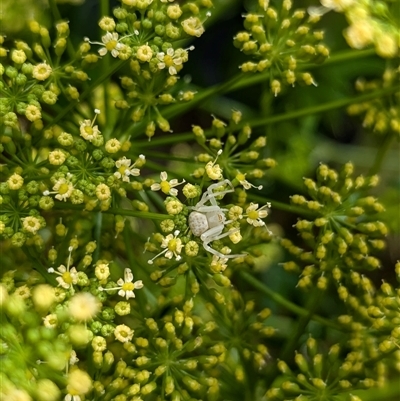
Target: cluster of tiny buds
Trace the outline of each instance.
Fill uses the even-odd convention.
[[[296,366],[297,373],[290,368],[287,363],[282,360],[278,361],[277,366],[279,370],[284,376],[286,380],[281,383],[279,387],[273,387],[268,390],[266,394],[267,398],[273,400],[279,400],[283,399],[301,401],[309,398],[304,394],[313,394],[317,397],[323,392],[324,396],[329,398],[335,394],[353,391],[357,389],[366,389],[378,386],[378,381],[370,377],[366,377],[364,372],[357,360],[353,359],[354,355],[350,352],[342,362],[339,356],[341,349],[339,344],[335,344],[330,347],[328,353],[324,354],[318,352],[317,341],[310,336],[306,343],[307,357],[300,352],[296,352],[294,359]],[[359,397],[355,396],[351,396],[351,401],[362,401]],[[329,371],[329,375],[325,376],[327,371]]]
[[[130,109],[131,119],[135,122],[148,121],[145,132],[149,140],[154,136],[157,127],[165,132],[170,132],[170,123],[162,116],[161,106],[171,104],[177,101],[189,101],[193,99],[195,92],[191,91],[180,91],[178,97],[174,95],[172,89],[178,81],[177,75],[188,60],[190,51],[194,50],[194,45],[187,48],[177,47],[174,43],[188,37],[200,37],[204,32],[204,23],[212,14],[208,11],[203,11],[212,7],[212,2],[208,0],[181,5],[177,3],[172,4],[148,1],[127,1],[113,11],[114,17],[104,16],[99,22],[100,28],[105,32],[100,41],[92,41],[86,37],[80,48],[86,63],[91,64],[101,57],[108,57],[108,53],[114,58],[128,61],[131,73],[140,79],[133,79],[129,76],[121,77],[121,86],[124,93],[123,98],[115,101],[115,107],[121,110]],[[90,53],[91,45],[99,46],[98,55]],[[149,91],[149,81],[153,81],[151,93]]]
[[[380,1],[371,3],[367,2],[345,1],[325,0],[321,0],[323,7],[313,7],[313,13],[318,16],[322,15],[331,10],[338,12],[345,13],[349,25],[344,31],[344,36],[349,46],[355,49],[362,49],[371,45],[375,45],[375,50],[378,55],[384,58],[394,58],[398,56],[399,49],[398,36],[398,26],[394,23],[390,17],[389,6],[386,2]]]
[[[370,101],[366,101],[360,104],[353,104],[348,107],[347,110],[350,115],[364,115],[363,120],[363,126],[366,128],[371,129],[374,133],[383,135],[389,132],[392,132],[397,135],[400,135],[400,114],[398,104],[398,96],[394,93],[392,96],[377,98]],[[379,89],[383,87],[392,87],[399,79],[400,69],[388,68],[383,73],[382,79],[378,80],[368,81],[364,79],[358,79],[356,83],[356,90],[360,92],[368,92]]]
[[[281,245],[303,263],[307,264],[304,269],[300,269],[297,263],[291,262],[284,263],[284,268],[289,271],[302,272],[298,285],[303,288],[311,285],[313,275],[318,277],[318,287],[326,290],[330,276],[338,283],[349,269],[375,269],[381,266],[380,261],[370,253],[382,250],[385,246],[384,238],[388,232],[386,225],[378,219],[374,221],[375,215],[384,211],[384,207],[372,196],[358,196],[365,190],[376,185],[378,181],[377,177],[364,178],[362,175],[352,179],[353,169],[352,163],[347,163],[339,173],[325,165],[320,165],[317,170],[317,181],[307,178],[303,181],[312,200],[308,200],[302,195],[295,195],[291,197],[292,204],[305,209],[314,219],[299,219],[295,225],[302,238],[314,251],[308,252],[296,246],[289,240],[285,239],[281,240]]]
[[[244,24],[246,31],[240,32],[234,37],[234,45],[247,55],[259,60],[258,62],[249,61],[242,64],[241,68],[243,72],[260,72],[271,69],[275,76],[270,82],[271,90],[276,97],[281,92],[283,83],[294,86],[296,81],[309,85],[317,85],[309,72],[300,73],[296,71],[299,64],[307,62],[323,62],[329,55],[329,51],[321,42],[324,36],[322,31],[312,31],[311,25],[318,21],[320,17],[313,15],[308,15],[304,10],[296,10],[289,16],[292,5],[292,1],[283,1],[280,12],[271,7],[265,5],[266,1],[259,1],[259,14],[250,14],[242,15],[245,19]],[[282,36],[290,39],[282,40]]]

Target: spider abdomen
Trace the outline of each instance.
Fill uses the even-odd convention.
[[[190,228],[193,234],[194,235],[199,237],[200,236],[209,229],[208,221],[206,215],[202,213],[194,211],[190,213],[188,221],[189,225]]]

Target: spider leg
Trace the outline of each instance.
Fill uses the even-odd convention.
[[[222,211],[226,211],[228,209],[223,209],[221,208],[217,205],[210,205],[212,206],[207,206],[193,207],[193,211],[194,210],[201,213],[216,212]]]
[[[234,188],[230,180],[226,179],[217,183],[211,184],[203,194],[200,200],[197,204],[200,207],[204,205],[208,200],[212,205],[217,206],[217,203],[215,199],[218,196],[222,196],[228,193],[234,192]],[[228,184],[231,188],[227,190],[218,192],[216,193],[212,190],[226,184]]]
[[[239,231],[239,229],[234,229],[227,232],[221,234],[221,233],[217,234],[220,227],[214,227],[204,233],[200,237],[203,242],[203,246],[205,250],[219,257],[226,258],[233,258],[247,256],[244,254],[239,254],[225,255],[217,251],[209,246],[208,244],[213,241],[218,240]]]

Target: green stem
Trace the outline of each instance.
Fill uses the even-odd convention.
[[[242,278],[254,287],[262,292],[278,304],[289,310],[294,313],[300,316],[307,317],[310,315],[309,311],[289,301],[281,295],[274,291],[245,271],[242,271],[238,273]],[[319,316],[311,313],[310,319],[315,321],[325,326],[339,331],[343,331],[344,329],[332,321]]]
[[[343,99],[336,100],[320,105],[313,106],[289,112],[274,116],[270,116],[248,121],[238,126],[239,129],[248,124],[253,128],[266,125],[297,118],[328,111],[334,109],[341,108],[351,104],[362,103],[377,98],[389,95],[400,90],[400,85],[384,88],[373,92]]]
[[[371,56],[375,54],[375,49],[369,49],[360,51],[348,50],[335,54],[328,59],[322,64],[304,64],[299,66],[299,70],[309,70],[318,68],[337,63],[346,62],[354,60]],[[240,81],[233,85],[228,89],[231,91],[241,89],[241,88],[258,84],[270,78],[270,72],[269,70],[265,72],[257,74],[253,74]]]
[[[117,215],[121,215],[142,218],[156,220],[162,220],[170,218],[171,216],[163,214],[148,212],[138,211],[126,209],[116,208],[110,208],[109,210],[99,212],[101,213]],[[68,209],[81,211],[85,211],[84,206],[68,204],[55,203],[55,209],[64,210],[68,210]]]
[[[105,121],[111,121],[111,114],[113,110],[109,105],[109,91],[107,85],[104,85],[103,98],[105,111]],[[110,11],[110,4],[109,0],[100,0],[100,16],[98,17],[104,16],[108,16]],[[109,71],[110,67],[110,56],[108,53],[102,60],[102,66],[101,64],[103,75],[107,75],[107,71]]]
[[[318,106],[314,106],[272,116],[251,120],[237,126],[237,130],[240,130],[243,126],[248,124],[252,126],[253,128],[258,126],[267,125],[283,121],[287,121],[301,117],[314,114],[328,111],[347,106],[351,104],[360,103],[367,101],[393,93],[399,90],[400,86],[398,84],[397,86],[389,87],[366,94],[356,96],[349,98],[341,99],[326,103]],[[180,133],[182,134],[167,135],[163,137],[154,139],[150,142],[145,142],[140,145],[142,146],[156,146],[170,144],[192,139],[194,134],[192,133]],[[207,130],[204,135],[211,136],[211,130]]]
[[[318,298],[322,291],[317,288],[314,288],[311,293],[306,303],[307,314],[302,316],[298,321],[295,330],[291,334],[281,353],[280,359],[286,360],[292,357],[294,352],[297,347],[299,338],[302,336],[313,315],[315,310],[319,304],[318,302]]]
[[[216,85],[207,89],[203,89],[195,96],[193,100],[187,103],[181,103],[170,106],[166,108],[163,112],[163,116],[167,119],[171,119],[177,115],[181,115],[185,112],[194,107],[208,98],[216,95],[222,93],[228,92],[229,88],[233,86],[236,83],[244,78],[244,74],[240,74],[235,76],[226,82],[221,84]],[[132,125],[131,129],[126,132],[133,137],[134,137],[143,132],[146,123],[142,121],[142,122],[135,125]]]
[[[45,278],[47,282],[56,287],[58,284],[55,278],[54,274],[48,273],[47,269],[45,268],[31,247],[24,247],[23,249],[25,253],[28,257],[34,268],[35,269]]]
[[[156,220],[162,220],[170,218],[172,216],[163,214],[148,212],[137,211],[124,209],[114,208],[112,208],[105,211],[103,213],[113,214],[118,215],[116,214],[122,215],[141,218]]]
[[[378,173],[380,170],[384,161],[385,156],[390,148],[391,144],[395,137],[394,132],[390,132],[385,138],[382,144],[378,150],[373,164],[369,171],[369,175],[373,175]]]
[[[102,218],[103,216],[101,212],[97,212],[95,218],[95,225],[94,234],[95,240],[97,245],[94,254],[94,259],[95,263],[99,258],[100,252],[100,240],[102,228]]]
[[[270,71],[264,72],[266,73],[251,75],[249,76],[243,73],[238,74],[225,83],[216,85],[210,88],[201,90],[191,102],[182,104],[173,105],[165,109],[164,116],[168,119],[187,111],[206,99],[219,94],[222,94],[242,88],[257,84],[270,78]],[[346,51],[332,56],[324,63],[320,66],[331,64],[368,57],[374,54],[374,50],[356,51]],[[132,127],[132,133],[139,131],[143,129],[142,124]],[[300,69],[308,69],[318,67],[321,65],[303,65]]]
[[[250,199],[258,202],[262,202],[263,204],[267,203],[271,203],[271,208],[273,209],[277,209],[289,212],[298,215],[315,215],[315,213],[309,210],[306,210],[300,207],[291,205],[289,204],[274,200],[275,199],[270,199],[251,193],[247,195]]]

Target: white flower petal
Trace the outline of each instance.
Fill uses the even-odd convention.
[[[133,278],[133,275],[131,269],[127,268],[126,268],[124,272],[124,276],[125,282],[132,282]]]

